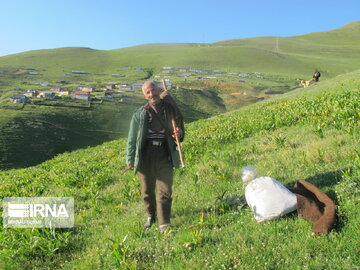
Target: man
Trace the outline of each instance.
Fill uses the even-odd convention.
[[[313,79],[315,82],[319,82],[318,81],[321,75],[319,71],[316,70],[313,75]]]
[[[178,168],[180,163],[179,154],[174,139],[176,135],[182,141],[185,133],[182,115],[173,99],[167,93],[161,94],[161,90],[154,81],[148,81],[143,84],[142,90],[145,98],[148,102],[145,106],[140,107],[134,114],[131,121],[127,145],[127,153],[126,160],[128,168],[134,170],[139,173],[142,195],[147,216],[147,220],[143,229],[148,229],[155,223],[157,214],[160,232],[164,233],[167,227],[171,226],[170,220],[172,201],[173,167]],[[172,123],[173,119],[175,122],[176,129],[173,130]],[[155,196],[155,188],[157,192]]]

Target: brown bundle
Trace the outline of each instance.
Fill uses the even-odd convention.
[[[336,219],[335,203],[323,192],[315,186],[304,180],[300,180],[295,183],[294,188],[290,188],[291,191],[296,194],[297,198],[297,209],[299,217],[312,222],[313,224],[313,232],[320,234],[326,234],[330,231],[334,224]]]

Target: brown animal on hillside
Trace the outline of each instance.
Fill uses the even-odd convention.
[[[306,80],[308,81],[302,80],[300,81],[300,85],[302,85],[304,87],[308,87],[313,80],[313,79],[309,80]]]

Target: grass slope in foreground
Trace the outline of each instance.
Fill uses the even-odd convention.
[[[299,92],[276,99],[255,104],[243,109],[186,125],[188,132],[184,145],[187,167],[177,171],[175,178],[173,209],[173,229],[161,237],[155,227],[143,233],[141,229],[144,218],[137,177],[125,170],[125,139],[118,140],[95,147],[64,154],[31,168],[1,172],[0,196],[73,196],[76,204],[76,227],[72,229],[0,229],[0,268],[11,269],[26,268],[49,269],[210,269],[328,269],[355,269],[360,265],[358,253],[360,152],[359,142],[360,70],[308,88],[307,93]],[[257,168],[260,175],[269,175],[291,187],[296,180],[305,179],[321,188],[336,202],[338,218],[335,228],[328,236],[316,236],[312,234],[312,224],[293,215],[259,224],[254,220],[248,207],[240,211],[227,209],[223,204],[218,211],[200,213],[205,209],[215,206],[216,198],[226,191],[226,196],[243,193],[243,186],[240,180],[241,168],[250,163]]]

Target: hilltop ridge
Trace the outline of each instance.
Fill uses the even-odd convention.
[[[209,44],[181,43],[148,44],[125,48],[104,51],[87,48],[64,48],[32,51],[0,57],[0,66],[32,66],[37,69],[52,66],[58,66],[63,69],[87,67],[91,72],[108,72],[120,67],[133,66],[141,66],[156,70],[164,66],[214,68],[225,68],[231,70],[236,70],[285,73],[289,74],[304,75],[307,70],[312,70],[316,67],[326,71],[331,76],[357,69],[360,55],[359,43],[360,35],[360,22],[355,22],[331,31],[318,32],[292,37],[262,37],[221,41]],[[47,58],[46,62],[42,59]]]

